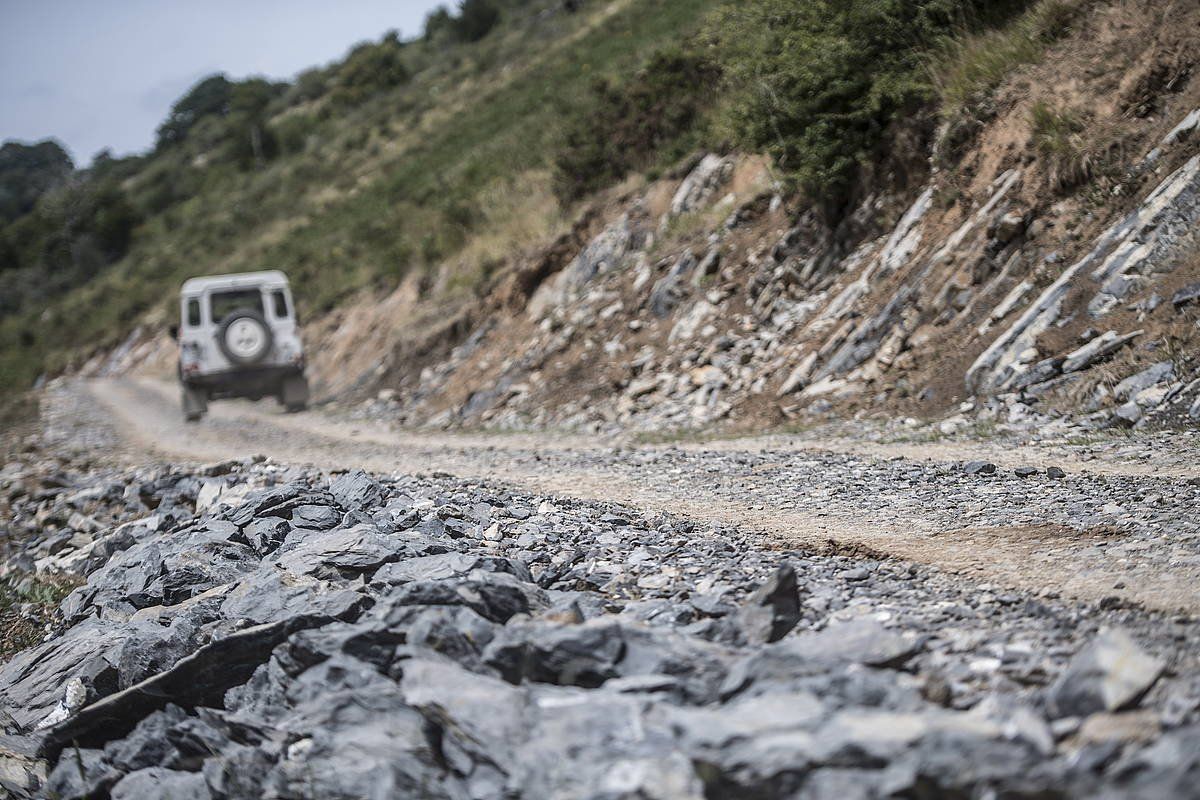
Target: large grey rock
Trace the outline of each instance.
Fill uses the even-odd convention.
[[[92,746],[105,743],[124,735],[146,716],[172,702],[190,705],[212,705],[218,703],[228,689],[245,681],[268,657],[272,649],[298,629],[328,623],[328,618],[312,616],[247,628],[205,645],[176,663],[169,669],[86,707],[69,719],[51,729],[44,745],[45,752],[53,760],[65,745]]]
[[[1057,717],[1084,716],[1099,711],[1117,711],[1135,706],[1161,675],[1165,665],[1163,661],[1148,654],[1123,630],[1116,628],[1103,629],[1072,661],[1069,666],[1049,690],[1048,695],[1049,707]]]
[[[86,798],[104,796],[118,780],[123,777],[122,772],[107,761],[103,751],[98,749],[75,749],[69,758],[60,760],[48,776],[42,789],[45,796],[65,800],[82,800]],[[32,789],[28,794],[33,795]]]
[[[25,732],[34,729],[60,702],[69,684],[76,679],[84,686],[89,702],[117,690],[118,677],[118,653],[122,645],[133,636],[133,632],[123,626],[99,620],[87,620],[73,627],[61,637],[17,654],[0,669],[0,704],[18,730],[12,732]]]
[[[492,622],[505,623],[516,614],[528,614],[549,606],[544,593],[534,585],[522,582],[509,575],[476,570],[467,578],[459,580],[442,580],[416,581],[404,584],[390,594],[387,600],[393,613],[400,612],[407,606],[466,606]]]
[[[278,761],[263,782],[268,795],[287,797],[360,798],[369,797],[409,797],[450,798],[463,796],[448,775],[425,717],[409,705],[399,687],[366,664],[341,656],[301,675],[288,695],[295,708],[275,724],[287,743]]]
[[[1200,282],[1196,282],[1185,286],[1177,291],[1172,297],[1172,304],[1177,311],[1181,309],[1185,306],[1200,300]]]
[[[220,611],[222,618],[232,621],[246,621],[253,624],[284,621],[315,614],[333,619],[345,619],[355,615],[368,601],[363,594],[345,585],[340,581],[333,583],[310,576],[294,575],[270,564],[266,564],[237,583],[223,599]]]
[[[753,642],[776,642],[792,630],[800,620],[800,599],[795,570],[791,565],[784,564],[761,586],[752,593],[737,614],[737,624],[747,640]]]
[[[426,580],[444,580],[465,576],[476,570],[507,573],[525,582],[533,582],[526,564],[503,557],[452,552],[406,559],[385,565],[374,575],[373,582],[390,585],[399,585],[408,582]]]
[[[917,633],[890,629],[875,621],[859,619],[846,622],[836,622],[819,631],[802,633],[781,646],[795,653],[802,653],[811,658],[831,663],[854,663],[874,667],[900,668],[923,648],[925,636]]]
[[[808,632],[776,642],[744,656],[733,665],[720,689],[722,697],[729,698],[748,692],[753,695],[786,691],[843,692],[852,703],[860,703],[867,696],[890,697],[897,705],[910,705],[913,696],[909,687],[902,687],[882,673],[842,673],[845,667],[851,665],[893,669],[902,667],[923,648],[923,637],[918,634],[888,630],[878,623],[866,619],[834,624],[818,632]],[[840,675],[843,682],[836,687],[828,681],[831,674]]]
[[[497,679],[468,672],[453,665],[419,659],[405,663],[401,686],[406,702],[418,710],[442,732],[441,744],[449,766],[464,782],[473,796],[492,797],[503,795],[509,772],[520,759],[523,744],[529,733],[526,690]]]
[[[590,688],[600,686],[613,679],[640,676],[671,676],[675,688],[674,694],[699,703],[714,696],[725,675],[732,654],[724,647],[666,631],[657,631],[646,626],[625,624],[608,619],[598,619],[566,626],[540,621],[506,626],[486,650],[483,659],[511,683],[534,682]]]
[[[400,558],[404,551],[404,541],[394,541],[376,531],[373,526],[363,523],[350,528],[331,530],[305,535],[295,534],[274,554],[275,564],[292,575],[305,575],[327,580],[350,577],[366,572],[371,572],[386,563]]]
[[[530,731],[511,770],[510,785],[516,797],[659,798],[666,800],[700,800],[705,797],[703,785],[690,759],[675,745],[673,733],[665,720],[647,714],[642,699],[609,692],[557,687],[537,687],[531,691]]]
[[[329,493],[342,508],[348,511],[360,511],[378,504],[384,495],[384,488],[379,482],[361,470],[353,470],[337,477],[330,484]]]
[[[1126,400],[1132,398],[1142,391],[1150,387],[1174,378],[1174,364],[1170,361],[1161,361],[1121,381],[1113,390],[1113,395],[1119,400]]]
[[[1111,330],[1093,339],[1067,355],[1062,364],[1062,373],[1070,373],[1083,369],[1107,357],[1134,340],[1145,332],[1140,330],[1121,335]]]
[[[176,771],[155,767],[128,774],[113,786],[111,793],[112,800],[210,800],[212,796],[203,776],[195,773]]]
[[[690,252],[686,252],[672,265],[665,275],[653,285],[647,301],[648,307],[653,315],[660,318],[668,316],[678,305],[685,290],[685,281],[697,265],[697,258]]]
[[[334,506],[315,504],[303,504],[292,509],[290,520],[295,528],[322,531],[327,531],[338,526],[343,521],[343,512]]]
[[[672,198],[669,213],[669,217],[675,217],[695,210],[712,196],[729,178],[732,173],[733,163],[718,155],[710,153],[705,155],[680,184]]]

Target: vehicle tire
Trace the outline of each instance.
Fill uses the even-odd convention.
[[[225,317],[220,324],[216,335],[218,347],[224,356],[233,364],[239,366],[250,366],[258,363],[267,357],[273,345],[273,336],[270,326],[261,314],[251,309],[240,309],[232,312]]]
[[[197,422],[207,410],[207,395],[203,390],[185,385],[182,390],[182,406],[185,422]]]
[[[289,376],[283,380],[280,392],[280,400],[289,414],[305,410],[309,401],[309,388],[306,378],[301,374]]]

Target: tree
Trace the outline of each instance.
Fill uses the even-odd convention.
[[[173,105],[167,118],[158,129],[158,148],[180,143],[185,140],[192,127],[202,118],[208,116],[224,116],[229,113],[234,91],[234,84],[230,82],[224,74],[216,74],[203,79],[198,83]]]
[[[394,31],[377,44],[365,43],[354,48],[338,71],[336,85],[332,97],[335,104],[343,106],[357,105],[373,94],[402,84],[408,80],[409,72],[404,62],[403,45]]]
[[[436,8],[426,16],[424,28],[424,40],[429,41],[444,33],[450,32],[454,26],[454,19],[449,10],[443,5]]]
[[[133,231],[139,220],[135,211],[122,192],[115,184],[99,187],[91,201],[91,219],[88,226],[95,237],[98,247],[107,260],[114,261],[123,256],[128,249],[131,242]]]
[[[461,0],[453,29],[458,40],[467,43],[477,41],[485,37],[493,28],[499,20],[500,13],[497,7],[488,0]]]
[[[228,134],[234,159],[241,167],[261,166],[268,160],[274,157],[277,151],[277,145],[274,137],[266,126],[269,103],[284,91],[286,84],[275,84],[260,78],[253,78],[235,84],[229,101],[228,122]]]
[[[31,211],[39,198],[48,191],[64,184],[73,172],[74,166],[70,157],[56,141],[48,139],[31,145],[10,141],[0,146],[0,225],[15,219]]]

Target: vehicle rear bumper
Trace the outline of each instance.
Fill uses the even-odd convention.
[[[181,381],[189,387],[206,391],[211,397],[257,397],[278,394],[285,379],[295,376],[303,376],[303,367],[292,365],[262,365],[200,375],[191,375],[181,376]]]

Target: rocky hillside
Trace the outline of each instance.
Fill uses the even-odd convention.
[[[781,196],[768,165],[752,156],[708,154],[582,218],[574,230],[528,261],[472,311],[438,332],[462,342],[451,351],[397,342],[363,368],[382,392],[371,408],[410,424],[665,430],[721,424],[736,428],[809,423],[837,415],[941,417],[940,432],[1013,423],[1045,425],[1052,416],[1092,425],[1166,423],[1200,419],[1200,362],[1196,358],[1200,312],[1200,84],[1188,80],[1196,54],[1198,11],[1171,3],[1153,3],[1136,10],[1125,4],[1099,4],[1039,63],[1018,70],[990,95],[985,117],[952,149],[949,123],[930,154],[929,178],[901,193],[878,192],[865,198],[835,230],[816,213]],[[322,339],[340,359],[345,343],[365,341],[351,319],[366,308],[349,313]]]
[[[805,426],[851,416],[890,420],[912,436],[941,436],[1009,428],[1068,431],[1089,427],[1193,424],[1200,415],[1200,362],[1196,358],[1200,312],[1200,150],[1200,84],[1190,78],[1198,55],[1200,10],[1159,1],[1136,9],[1118,2],[1069,7],[1069,26],[1022,63],[1018,45],[1046,25],[1046,3],[1001,28],[960,40],[939,73],[945,105],[961,78],[998,51],[1012,59],[993,85],[976,79],[969,100],[942,108],[941,125],[925,139],[893,135],[890,180],[861,175],[862,195],[838,218],[796,193],[770,157],[718,151],[686,158],[654,181],[628,181],[585,204],[569,229],[495,273],[478,297],[431,309],[422,277],[410,275],[391,293],[362,297],[309,324],[313,369],[325,397],[407,425],[640,431],[656,436],[683,429]],[[146,333],[90,368],[169,370],[173,351],[165,340]]]

